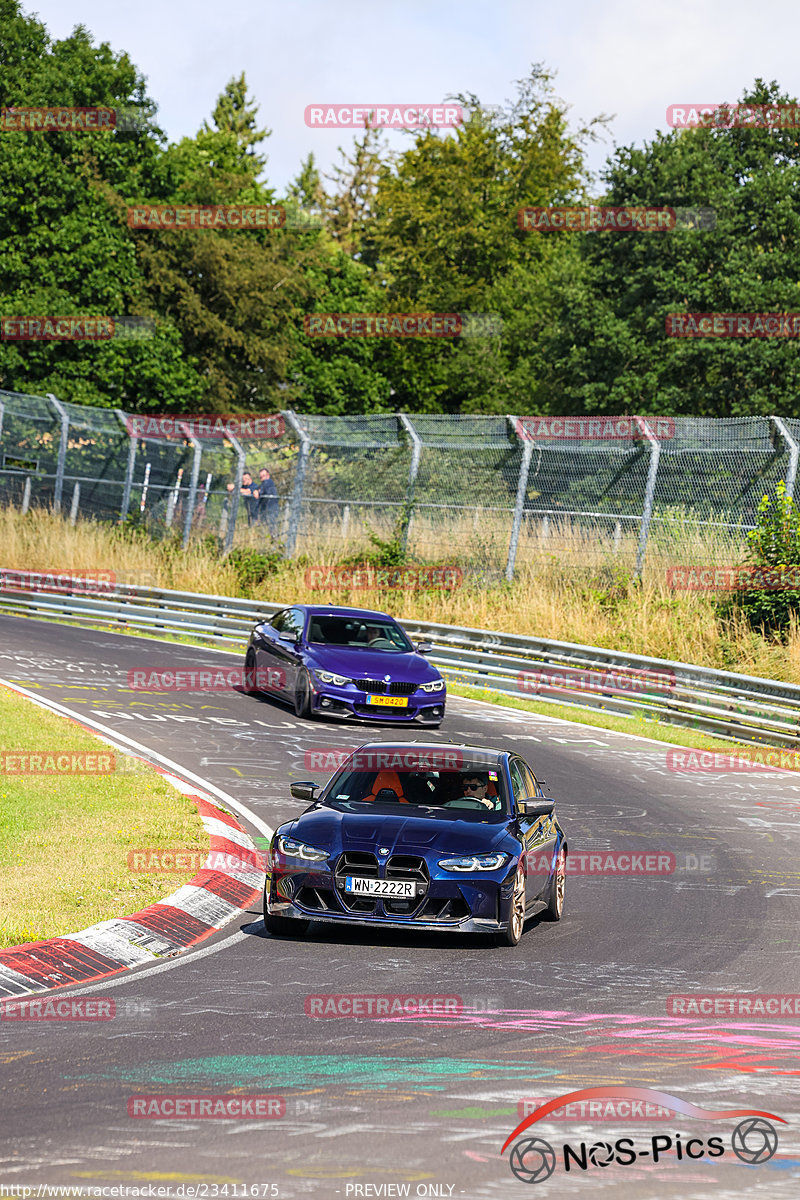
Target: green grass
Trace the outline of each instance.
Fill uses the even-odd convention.
[[[0,759],[0,947],[72,933],[105,919],[130,914],[166,896],[190,879],[195,871],[165,874],[132,873],[128,867],[128,850],[148,847],[193,848],[207,852],[210,843],[194,804],[143,763],[120,754],[72,722],[44,710],[15,693],[0,687],[0,752],[85,752],[116,755],[117,765],[128,769],[104,774],[38,775],[7,774]]]

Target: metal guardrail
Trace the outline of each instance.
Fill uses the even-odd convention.
[[[434,643],[430,657],[449,681],[549,703],[628,716],[639,715],[750,744],[800,748],[800,686],[683,663],[547,639],[413,620],[402,621],[410,636]],[[118,585],[112,590],[87,594],[85,590],[31,593],[26,586],[13,587],[25,573],[1,570],[0,612],[163,635],[185,636],[232,649],[244,646],[252,626],[277,612],[284,605],[158,588]]]

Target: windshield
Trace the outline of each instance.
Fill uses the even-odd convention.
[[[324,804],[340,811],[364,812],[370,809],[379,809],[384,813],[390,810],[404,816],[413,814],[415,809],[422,815],[429,811],[439,819],[450,815],[455,819],[474,817],[484,818],[509,813],[508,799],[502,773],[495,764],[481,769],[433,770],[409,769],[346,770],[334,780]]]
[[[335,616],[312,616],[308,630],[308,642],[317,644],[400,653],[413,652],[414,647],[398,625],[389,618],[359,618]]]

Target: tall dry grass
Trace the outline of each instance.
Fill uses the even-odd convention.
[[[666,567],[676,564],[726,564],[742,560],[742,546],[699,526],[654,529],[642,581],[634,588],[627,582],[637,549],[634,532],[596,534],[562,519],[551,521],[545,532],[539,520],[521,531],[515,580],[506,584],[502,567],[509,530],[471,516],[445,524],[414,518],[409,548],[428,560],[462,565],[464,584],[455,590],[313,590],[309,585],[309,566],[334,566],[344,558],[374,549],[364,528],[353,521],[345,544],[340,521],[322,523],[304,536],[297,559],[283,562],[258,586],[246,591],[234,566],[203,542],[194,542],[185,554],[171,543],[132,539],[113,526],[85,520],[72,527],[65,518],[39,510],[22,517],[13,509],[0,509],[0,567],[37,570],[109,570],[128,582],[288,603],[318,601],[381,609],[399,617],[459,624],[595,645],[800,683],[800,631],[793,626],[785,643],[772,642],[751,629],[740,616],[723,617],[712,594],[673,590],[667,583]],[[264,531],[246,527],[237,533],[237,545],[262,546]]]

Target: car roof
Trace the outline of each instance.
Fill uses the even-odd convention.
[[[364,618],[376,617],[395,621],[394,617],[387,613],[373,610],[330,605],[319,605],[297,604],[286,607],[292,607],[309,614],[316,616],[326,616],[333,617],[338,616]]]

